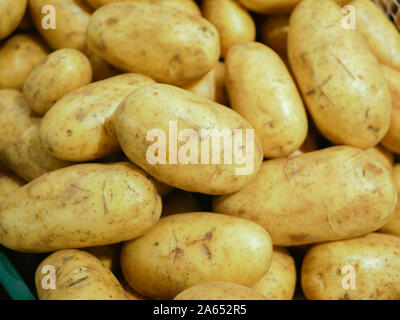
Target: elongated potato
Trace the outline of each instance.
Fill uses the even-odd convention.
[[[71,48],[83,51],[86,44],[86,31],[89,21],[92,9],[81,0],[29,0],[29,7],[34,24],[36,28],[52,49]],[[53,10],[47,6],[51,6],[55,9]],[[43,8],[46,9],[43,14]],[[56,25],[52,25],[53,21]],[[43,27],[44,24],[46,28]]]
[[[17,190],[12,196],[0,204],[0,243],[5,246],[14,250],[28,252],[47,252],[62,249],[109,245],[138,237],[150,230],[158,220],[161,214],[161,200],[153,184],[139,168],[127,163],[119,164],[81,164],[54,171],[44,175]]]
[[[92,15],[88,28],[88,46],[95,53],[116,67],[127,71],[145,74],[160,82],[168,83],[176,85],[185,85],[200,78],[212,69],[218,60],[220,53],[220,48],[218,32],[213,25],[201,17],[196,17],[174,9],[147,3],[122,2],[107,5],[100,8]]]
[[[177,189],[176,189],[164,197],[163,200],[162,216],[164,216],[181,213],[194,212],[201,212],[201,207],[199,202],[193,194]]]
[[[74,90],[90,83],[92,79],[92,72],[90,63],[86,56],[80,52],[74,49],[60,49],[52,53],[39,64],[35,68],[28,76],[24,83],[23,90],[24,97],[34,111],[41,115],[46,113],[50,109],[54,103],[65,95]]]
[[[89,253],[78,250],[61,250],[54,253],[49,256],[38,266],[35,276],[36,289],[40,300],[128,300],[128,297],[121,285],[112,273],[108,269],[103,266],[99,260]],[[51,289],[45,286],[50,284],[46,277],[49,277],[49,267],[53,267],[56,272],[55,277],[55,288]]]
[[[279,54],[280,56],[285,57],[287,56],[287,39],[289,28],[289,15],[271,15],[266,18],[263,22],[261,27],[260,34],[263,43],[267,45]]]
[[[363,151],[352,147],[333,147],[309,153],[297,157],[277,159],[264,162],[259,174],[251,182],[238,192],[231,195],[216,197],[214,201],[214,211],[249,219],[265,227],[271,235],[274,245],[283,246],[290,246],[342,239],[363,235],[378,229],[384,225],[392,216],[397,202],[397,192],[392,180],[391,174],[380,162]]]
[[[256,42],[247,42],[235,46],[230,50],[226,60],[227,80],[227,88],[232,109],[246,118],[255,129],[261,140],[264,152],[264,157],[271,158],[287,156],[302,145],[306,137],[308,129],[308,122],[304,106],[295,84],[289,72],[277,53],[263,44]]]
[[[389,129],[391,110],[391,102],[389,89],[382,72],[376,59],[370,51],[361,35],[357,30],[346,30],[342,25],[343,16],[339,6],[331,0],[303,0],[294,10],[291,15],[288,39],[288,54],[291,67],[304,98],[307,106],[316,125],[323,135],[335,144],[343,144],[366,149],[375,145],[382,139]]]
[[[369,48],[376,57],[380,63],[396,69],[400,72],[400,34],[395,26],[378,7],[373,1],[367,0],[355,0],[349,4],[354,7],[356,11],[356,27],[363,36]]]
[[[32,113],[21,92],[14,89],[2,89],[0,92],[0,163],[26,181],[30,181],[47,172],[70,165],[69,163],[55,158],[48,153],[44,148],[39,138],[39,127],[41,119]]]
[[[135,90],[120,104],[115,116],[115,121],[117,136],[123,150],[129,159],[158,180],[172,186],[188,191],[209,194],[224,194],[233,192],[238,190],[251,180],[258,171],[262,161],[262,148],[258,138],[247,121],[232,110],[195,94],[179,88],[164,84],[147,84]],[[240,164],[235,158],[243,156],[244,163]],[[234,129],[239,129],[239,134],[235,133]],[[153,143],[155,138],[159,139]],[[225,142],[220,138],[224,137]],[[231,142],[236,139],[236,143]]]
[[[9,172],[6,171],[1,168],[0,169],[0,202],[6,199],[10,196],[23,185],[24,185],[24,181],[23,181]]]
[[[292,300],[294,296],[296,284],[296,269],[294,260],[286,249],[282,247],[274,247],[272,255],[271,264],[269,269],[262,279],[252,286],[252,288],[263,295],[269,300]]]
[[[11,34],[17,27],[22,19],[26,10],[27,4],[27,0],[2,0],[0,3],[0,40],[5,38]]]
[[[125,278],[135,291],[151,298],[162,299],[169,299],[186,289],[200,283],[214,281],[226,281],[249,286],[258,282],[269,268],[272,251],[272,246],[269,235],[263,228],[253,222],[238,218],[203,212],[172,215],[161,219],[155,227],[142,237],[125,243],[121,255],[121,267]]]
[[[178,294],[173,300],[265,300],[265,297],[261,294],[254,290],[245,286],[234,283],[228,282],[206,282],[194,286],[187,289]]]
[[[395,212],[392,217],[380,230],[381,232],[395,235],[400,237],[400,202],[399,200],[396,207]],[[393,178],[399,197],[400,187],[400,164],[396,164],[393,169]]]
[[[221,50],[221,56],[225,58],[230,48],[239,43],[243,42],[254,41],[256,36],[256,29],[255,24],[251,16],[243,6],[237,0],[204,0],[202,3],[202,10],[203,16],[215,26],[220,36]]]
[[[21,89],[25,80],[29,74],[39,62],[45,58],[48,52],[46,47],[36,34],[16,34],[9,38],[3,45],[0,50],[0,89],[5,88],[10,88]]]
[[[249,9],[258,13],[267,14],[286,13],[290,13],[291,11],[301,0],[239,0],[243,5]]]
[[[114,113],[121,101],[133,90],[145,84],[155,82],[150,78],[140,74],[124,74],[93,83],[75,90],[58,100],[44,117],[40,127],[40,136],[46,150],[51,154],[60,159],[79,162],[93,160],[110,154],[119,150],[119,144],[115,133],[114,118]]]
[[[200,79],[191,84],[181,87],[184,89],[192,92],[198,95],[213,101],[215,101],[216,93],[216,81],[215,68],[214,68],[203,77]]]
[[[347,240],[319,244],[311,248],[307,253],[303,262],[301,273],[301,282],[304,293],[307,299],[318,300],[336,300],[340,299],[347,300],[400,300],[400,283],[398,277],[400,270],[400,238],[390,235],[371,233],[363,237]]]
[[[118,244],[99,246],[84,248],[83,250],[91,254],[101,261],[103,266],[111,271],[115,274],[119,271],[120,263],[119,264],[120,257],[121,245],[119,242]]]

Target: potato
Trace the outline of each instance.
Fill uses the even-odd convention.
[[[94,53],[88,48],[86,48],[86,55],[89,60],[91,64],[93,81],[98,81],[118,75],[122,73],[124,72],[122,72],[113,67],[107,62],[105,60]]]
[[[121,101],[133,90],[147,83],[152,83],[155,81],[148,77],[140,74],[124,74],[90,84],[74,90],[56,102],[44,117],[40,127],[40,136],[46,150],[51,154],[60,159],[79,162],[93,160],[113,153],[119,151],[119,144],[115,132],[114,117],[114,113]]]
[[[364,38],[369,48],[376,57],[379,62],[396,69],[400,72],[400,33],[395,26],[385,15],[373,1],[367,0],[355,0],[349,4],[354,7],[356,11],[356,27]]]
[[[395,212],[392,217],[380,230],[381,232],[395,235],[400,237],[400,202],[399,200],[396,207]],[[393,177],[394,183],[398,192],[400,192],[400,164],[396,164],[393,169]]]
[[[272,255],[271,265],[268,271],[261,280],[251,287],[263,295],[269,300],[292,300],[294,295],[296,284],[296,269],[294,260],[286,249],[282,247],[274,247]]]
[[[226,281],[249,286],[259,281],[269,268],[272,250],[272,244],[268,233],[261,227],[253,222],[238,218],[203,212],[172,215],[161,219],[155,227],[143,236],[135,240],[127,242],[123,245],[121,256],[121,266],[123,274],[129,285],[140,294],[156,299],[170,299],[189,287],[205,282],[216,281]]]
[[[46,57],[48,50],[40,39],[34,34],[16,34],[9,38],[0,49],[0,89],[7,88],[21,89],[26,78],[29,74],[40,61]]]
[[[53,52],[38,65],[35,68],[28,76],[24,83],[23,90],[24,97],[34,111],[42,115],[46,113],[52,106],[55,102],[70,92],[91,82],[92,78],[92,72],[90,63],[86,56],[77,50],[68,48],[58,50]]]
[[[158,81],[178,85],[186,85],[200,78],[212,69],[218,60],[220,53],[220,48],[218,32],[213,25],[201,17],[186,14],[171,8],[145,3],[122,2],[107,5],[100,8],[92,15],[88,28],[88,45],[91,50],[114,66],[123,70],[145,74]]]
[[[176,296],[173,300],[265,300],[265,297],[256,291],[250,288],[235,283],[227,282],[207,282],[196,285],[189,288],[183,291]]]
[[[215,83],[216,87],[215,92],[215,102],[227,106],[229,105],[229,100],[227,91],[226,86],[226,80],[225,63],[223,62],[218,62],[214,68],[215,72]]]
[[[202,3],[202,10],[203,16],[215,26],[220,36],[221,50],[221,56],[225,58],[230,48],[239,43],[251,41],[254,41],[256,36],[256,29],[255,24],[251,16],[243,6],[237,0],[204,0]]]
[[[190,91],[198,95],[213,101],[215,101],[216,91],[216,81],[215,68],[214,68],[203,77],[200,79],[189,85],[183,86],[182,88],[186,90]]]
[[[304,293],[307,299],[318,300],[335,300],[339,299],[346,300],[400,300],[400,284],[398,277],[400,270],[400,239],[396,236],[374,233],[362,237],[348,240],[319,244],[311,248],[307,253],[302,265],[301,276],[301,282]],[[354,289],[348,287],[354,283]]]
[[[128,300],[128,297],[120,284],[113,274],[108,269],[103,266],[99,260],[89,253],[78,250],[69,249],[55,252],[49,256],[38,266],[35,276],[35,282],[39,300]],[[46,278],[49,274],[46,267],[51,266],[56,270],[55,289],[47,289],[43,288],[43,284],[49,284]]]
[[[19,189],[10,197],[0,204],[0,243],[10,249],[26,252],[47,252],[62,249],[109,245],[138,237],[150,230],[158,220],[161,214],[161,200],[152,182],[146,178],[141,170],[128,163],[118,164],[79,164],[45,174]]]
[[[394,158],[392,153],[383,147],[379,145],[376,146],[371,148],[370,148],[364,151],[381,163],[387,170],[391,172],[393,168],[394,162]]]
[[[400,154],[400,72],[392,68],[382,65],[382,69],[384,73],[386,79],[391,93],[392,107],[391,120],[389,130],[380,143],[388,149],[396,153]]]
[[[169,185],[186,191],[210,194],[224,194],[236,191],[243,187],[258,171],[262,161],[262,148],[258,138],[247,121],[230,109],[182,89],[167,84],[147,84],[135,90],[120,104],[115,116],[115,125],[118,138],[122,148],[128,158],[158,180]],[[236,156],[243,156],[246,163],[242,165],[236,160]],[[239,134],[234,134],[234,129],[240,129],[241,133],[245,131],[240,140]],[[228,142],[219,145],[209,141],[222,142],[221,136]],[[237,142],[232,146],[233,138]],[[153,143],[155,137],[159,139]]]
[[[29,0],[29,7],[34,24],[39,32],[52,49],[71,48],[83,51],[86,44],[86,31],[89,21],[92,9],[81,0]],[[49,28],[53,19],[51,11],[42,12],[42,9],[46,6],[53,6],[55,10],[55,28]],[[46,24],[46,29],[42,26]]]
[[[290,13],[291,11],[301,0],[239,0],[243,5],[249,9],[258,13],[267,14],[286,13]]]
[[[120,257],[121,244],[119,243],[117,244],[109,245],[92,247],[84,248],[83,250],[91,254],[101,261],[102,265],[114,273],[116,273],[119,271],[120,265],[119,261]]]
[[[45,151],[39,137],[39,126],[41,119],[32,113],[21,92],[14,89],[0,89],[0,162],[6,167],[11,170],[24,180],[30,181],[47,172],[69,165],[69,163],[55,158]]]
[[[333,147],[305,154],[297,157],[277,159],[264,162],[261,169],[256,178],[238,192],[233,194],[214,198],[213,208],[215,212],[222,213],[249,219],[263,226],[271,235],[274,245],[281,246],[290,246],[342,239],[359,236],[377,230],[385,224],[393,214],[397,201],[397,192],[392,180],[391,173],[378,161],[363,151],[355,148],[344,147]]]
[[[27,0],[2,0],[0,3],[0,17],[1,15],[0,24],[0,40],[5,38],[11,34],[17,27],[22,19],[26,10],[27,4]]]
[[[287,57],[287,39],[289,28],[289,15],[281,15],[273,15],[269,16],[263,21],[261,29],[260,34],[262,41],[276,52],[282,57]]]
[[[339,6],[331,0],[304,0],[296,7],[291,15],[288,39],[288,54],[291,67],[311,115],[319,130],[326,138],[336,144],[343,144],[364,149],[374,146],[382,139],[389,129],[391,110],[391,102],[389,89],[382,72],[376,59],[366,45],[362,37],[357,30],[347,30],[342,27],[343,16]]]
[[[199,201],[190,193],[177,189],[163,198],[162,216],[164,216],[181,213],[193,212],[197,212],[201,211],[201,207]]]
[[[0,168],[0,202],[8,198],[9,197],[24,184],[24,181],[23,181],[9,172],[6,171],[2,168]]]
[[[255,129],[261,140],[264,152],[264,157],[271,158],[287,156],[300,147],[303,143],[306,137],[308,129],[308,122],[304,106],[301,97],[291,76],[285,65],[278,55],[272,49],[258,42],[247,42],[235,46],[230,50],[226,59],[227,83],[227,88],[232,109],[246,118]]]

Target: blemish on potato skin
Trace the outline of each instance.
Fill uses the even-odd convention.
[[[88,276],[86,276],[84,277],[79,279],[73,282],[66,287],[69,288],[88,279]]]
[[[202,247],[202,254],[209,260],[213,259],[212,258],[212,254],[209,248],[206,244],[203,244]]]
[[[108,18],[108,19],[106,23],[108,26],[113,25],[117,23],[119,21],[117,17],[112,17]]]

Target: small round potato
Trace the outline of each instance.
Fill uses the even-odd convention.
[[[81,87],[90,83],[92,79],[92,72],[90,63],[86,56],[77,50],[68,48],[57,50],[52,53],[38,65],[35,68],[29,75],[25,81],[23,88],[23,93],[26,100],[34,111],[41,115],[45,114],[53,105],[56,101],[75,89]]]
[[[27,0],[1,0],[0,3],[0,40],[4,39],[12,33],[17,27],[21,21],[24,16],[26,10],[27,4]]]
[[[142,237],[125,243],[121,255],[121,267],[125,278],[134,290],[143,295],[156,299],[171,299],[184,290],[199,283],[214,281],[227,281],[249,286],[254,285],[268,270],[270,263],[272,251],[272,244],[268,233],[261,227],[253,222],[238,218],[203,212],[172,215],[161,219],[157,225]]]
[[[98,259],[89,253],[83,251],[70,249],[55,252],[49,256],[38,266],[35,276],[36,289],[40,300],[128,300],[128,297],[121,285],[111,271],[104,267]],[[51,285],[51,278],[48,273],[55,270],[55,288],[48,288],[47,285]]]
[[[290,13],[291,11],[301,0],[239,0],[243,5],[249,9],[258,13],[267,14],[286,13]]]
[[[395,211],[395,212],[392,217],[380,230],[381,232],[395,235],[399,237],[400,237],[400,201],[398,201]],[[400,164],[396,164],[393,169],[393,178],[396,188],[398,192],[398,196],[400,197]]]
[[[262,42],[267,45],[275,51],[282,57],[287,57],[287,39],[289,28],[289,15],[271,15],[266,18],[263,22],[260,32],[261,34]]]

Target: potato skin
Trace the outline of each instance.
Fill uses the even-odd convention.
[[[220,53],[220,46],[218,33],[214,26],[205,19],[191,15],[166,7],[147,3],[123,2],[106,5],[100,8],[92,15],[88,28],[88,45],[91,50],[114,66],[123,70],[145,74],[160,82],[178,85],[185,85],[200,78],[212,69],[218,60]]]
[[[69,249],[57,251],[49,256],[38,266],[35,276],[35,282],[39,300],[129,300],[121,285],[109,269],[104,267],[99,260],[89,253],[78,250]],[[56,271],[56,289],[43,289],[42,284],[42,280],[46,273],[42,273],[43,267],[48,265],[53,266]]]
[[[394,213],[390,220],[380,229],[380,232],[391,234],[395,235],[400,237],[400,202],[398,202]],[[398,196],[399,196],[400,188],[400,164],[396,164],[393,169],[393,177],[394,183],[398,192]]]
[[[2,168],[0,168],[0,202],[1,202],[6,199],[22,186],[24,185],[24,181],[15,176],[9,172],[8,172]]]
[[[14,250],[26,252],[47,252],[63,249],[106,245],[121,242],[140,236],[149,230],[158,220],[161,214],[161,200],[152,182],[146,178],[144,173],[133,165],[126,163],[117,164],[81,164],[54,171],[44,175],[17,190],[12,196],[0,204],[0,243],[5,246]]]
[[[0,89],[7,88],[22,89],[24,81],[29,74],[40,61],[46,57],[48,50],[39,37],[35,34],[16,34],[9,38],[3,45],[0,50]]]
[[[387,222],[393,214],[397,201],[397,194],[390,172],[378,161],[361,150],[350,147],[333,147],[290,158],[277,159],[264,162],[259,174],[251,182],[238,192],[234,194],[215,198],[213,206],[215,212],[233,215],[251,220],[263,226],[271,235],[274,245],[283,246],[290,246],[342,239],[358,236],[377,230]]]
[[[365,150],[366,153],[373,157],[378,161],[380,161],[383,166],[390,172],[392,172],[393,167],[394,163],[394,158],[393,154],[382,146],[381,145],[377,145],[377,146]]]
[[[291,11],[301,0],[239,0],[242,4],[250,10],[254,11],[258,13],[267,14],[286,13],[290,13]]]
[[[227,88],[232,109],[246,118],[255,129],[262,142],[264,153],[264,157],[271,158],[287,156],[302,145],[306,137],[308,129],[308,122],[303,102],[292,78],[284,63],[274,51],[263,44],[256,42],[247,42],[236,45],[230,50],[226,60]]]
[[[167,159],[165,164],[158,163],[152,164],[148,161],[147,152],[154,143],[147,140],[147,133],[156,128],[163,131],[166,135],[167,151],[169,146],[169,121],[176,121],[178,135],[181,130],[189,128],[198,131],[199,141],[201,137],[201,129],[211,128],[220,130],[240,128],[244,130],[252,128],[246,120],[230,109],[183,89],[164,84],[147,84],[135,90],[120,104],[115,116],[115,123],[118,139],[123,150],[129,159],[158,180],[167,184],[186,191],[210,194],[224,194],[236,191],[243,187],[258,171],[262,161],[262,146],[256,134],[254,134],[254,159],[248,159],[248,170],[253,169],[246,175],[237,175],[237,169],[245,166],[234,163],[230,164],[224,163],[224,148],[221,144],[220,153],[220,164],[213,164],[211,159],[209,165],[201,161],[201,152],[199,143],[198,164],[189,163],[185,164],[178,161],[175,165]],[[244,142],[245,131],[242,144],[243,148],[236,152],[241,152],[250,146]],[[184,142],[178,142],[177,151],[183,146]],[[212,152],[218,152],[215,150],[210,150],[210,157]],[[209,143],[210,149],[212,149],[212,142]]]
[[[77,50],[68,48],[58,50],[53,52],[38,65],[35,68],[28,76],[24,83],[23,90],[24,97],[34,111],[39,114],[43,115],[50,109],[55,102],[70,92],[91,82],[92,78],[92,71],[90,63],[86,56]]]
[[[361,35],[357,30],[345,30],[342,26],[343,16],[339,7],[335,2],[327,0],[303,0],[293,11],[291,15],[288,39],[288,54],[291,67],[304,98],[307,106],[316,125],[323,135],[335,144],[342,144],[365,149],[376,145],[388,131],[390,123],[391,105],[390,93],[382,72],[376,59],[370,51]]]
[[[225,58],[230,48],[239,43],[251,41],[254,41],[256,36],[256,28],[252,17],[242,5],[237,0],[204,0],[202,3],[202,11],[204,18],[211,22],[216,28],[220,36],[221,50],[221,56]]]
[[[398,276],[400,272],[400,239],[396,236],[374,233],[361,237],[347,240],[331,242],[315,245],[308,251],[303,262],[301,273],[301,282],[304,293],[307,299],[316,300],[365,300],[396,300],[400,299],[400,285],[398,280]],[[348,273],[342,273],[342,268],[347,265],[355,267],[355,289],[344,289],[342,283]]]
[[[173,300],[265,300],[265,297],[256,291],[252,289],[245,286],[234,283],[228,282],[220,282],[217,281],[213,282],[207,282],[196,285],[185,290],[178,294]]]
[[[274,247],[272,255],[271,264],[269,269],[262,279],[252,286],[252,288],[263,295],[269,300],[292,300],[294,296],[296,285],[296,268],[294,260],[286,249],[282,247]]]
[[[51,154],[60,159],[79,162],[88,161],[103,157],[119,150],[119,144],[115,133],[114,118],[114,113],[121,101],[133,90],[144,84],[155,82],[150,78],[140,74],[124,74],[93,83],[74,90],[56,102],[43,118],[40,128],[40,136],[46,150]]]
[[[0,23],[0,40],[4,39],[12,33],[16,29],[23,17],[25,13],[27,5],[27,0],[2,0],[0,3],[0,14],[1,18]]]
[[[29,0],[29,7],[34,24],[41,35],[52,49],[71,48],[83,51],[86,43],[86,31],[89,21],[92,9],[81,0]],[[48,5],[54,6],[56,13],[56,29],[44,29],[42,26],[42,21],[45,16],[42,12],[42,8]]]
[[[199,283],[213,281],[227,281],[249,286],[260,280],[269,267],[272,251],[272,245],[268,233],[261,227],[253,222],[238,218],[203,212],[172,215],[161,219],[155,227],[141,238],[124,243],[121,255],[121,267],[125,278],[135,291],[145,296],[157,299],[171,299],[184,290]]]

